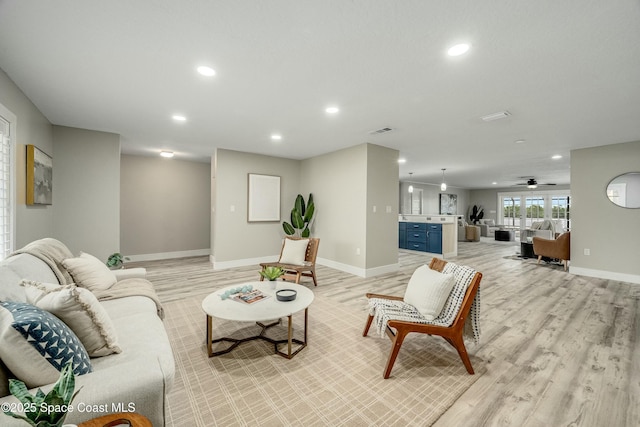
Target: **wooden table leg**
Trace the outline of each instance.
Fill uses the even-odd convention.
[[[208,315],[206,317],[206,333],[207,347],[208,355],[210,358],[213,354],[212,343],[212,317]]]

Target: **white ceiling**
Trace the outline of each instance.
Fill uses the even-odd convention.
[[[539,182],[569,183],[569,155],[571,149],[640,140],[640,3],[636,0],[490,0],[397,0],[236,0],[232,1],[70,0],[42,1],[0,0],[0,66],[53,124],[120,133],[123,153],[156,155],[161,149],[176,151],[176,158],[207,161],[217,147],[301,159],[368,142],[397,149],[407,162],[400,166],[400,178],[438,184],[444,167],[448,185],[469,188],[505,187],[523,181],[519,176],[535,176]],[[447,57],[447,48],[463,40],[473,46],[465,56]],[[484,123],[479,117],[507,109],[512,115],[502,120]],[[213,79],[197,75],[195,68],[203,63],[217,69]],[[341,108],[339,115],[328,116],[323,109],[333,103]],[[377,136],[368,132],[388,126],[396,130]],[[177,124],[170,117],[179,112],[189,119]],[[282,142],[270,141],[273,132],[282,133]],[[559,160],[549,159],[554,153],[565,156]]]

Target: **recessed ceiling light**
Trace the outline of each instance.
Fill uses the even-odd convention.
[[[463,43],[462,44],[458,44],[453,46],[449,48],[447,52],[449,56],[457,56],[461,55],[465,53],[469,50],[470,46],[469,44]]]
[[[325,109],[326,113],[331,114],[335,114],[339,112],[340,111],[339,108],[335,106],[330,106],[332,107],[328,107]]]
[[[272,134],[271,137],[272,140],[276,140],[277,141],[282,140],[282,136],[279,134]]]
[[[170,158],[174,156],[174,153],[171,151],[161,151],[160,154],[161,156],[166,158]]]
[[[497,182],[493,181],[495,182],[492,182],[492,185],[497,185]]]
[[[207,66],[198,66],[197,69],[198,73],[204,76],[214,76],[216,73],[217,72],[213,69]]]
[[[521,144],[525,143],[525,140],[524,139],[520,139],[515,141],[513,141],[517,144]]]
[[[403,164],[406,163],[406,159],[404,158],[399,158],[398,161],[399,164]]]
[[[179,121],[182,122],[186,121],[186,117],[181,115],[173,115],[172,117],[175,121]]]
[[[555,160],[563,158],[562,157],[562,155],[553,155],[551,158]]]

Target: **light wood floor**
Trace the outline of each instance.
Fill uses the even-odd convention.
[[[459,255],[449,260],[476,268],[484,274],[481,286],[481,344],[467,346],[479,379],[438,421],[434,426],[640,426],[640,317],[638,313],[640,286],[620,282],[576,276],[565,272],[560,265],[536,265],[534,261],[513,259],[518,247],[511,243],[495,242],[484,238],[481,242],[460,242]],[[217,271],[213,271],[206,257],[137,263],[130,266],[145,266],[163,302],[190,295],[204,295],[224,286],[258,278],[257,266]],[[318,286],[314,291],[362,312],[364,321],[365,291],[402,295],[411,274],[416,267],[429,261],[424,254],[400,250],[399,260],[401,267],[397,273],[364,279],[322,266],[318,269]],[[382,366],[371,366],[372,371],[382,373]]]

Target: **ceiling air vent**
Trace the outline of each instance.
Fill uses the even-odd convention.
[[[393,131],[394,129],[389,127],[385,127],[380,129],[374,130],[369,132],[370,135],[374,135],[387,133]]]

